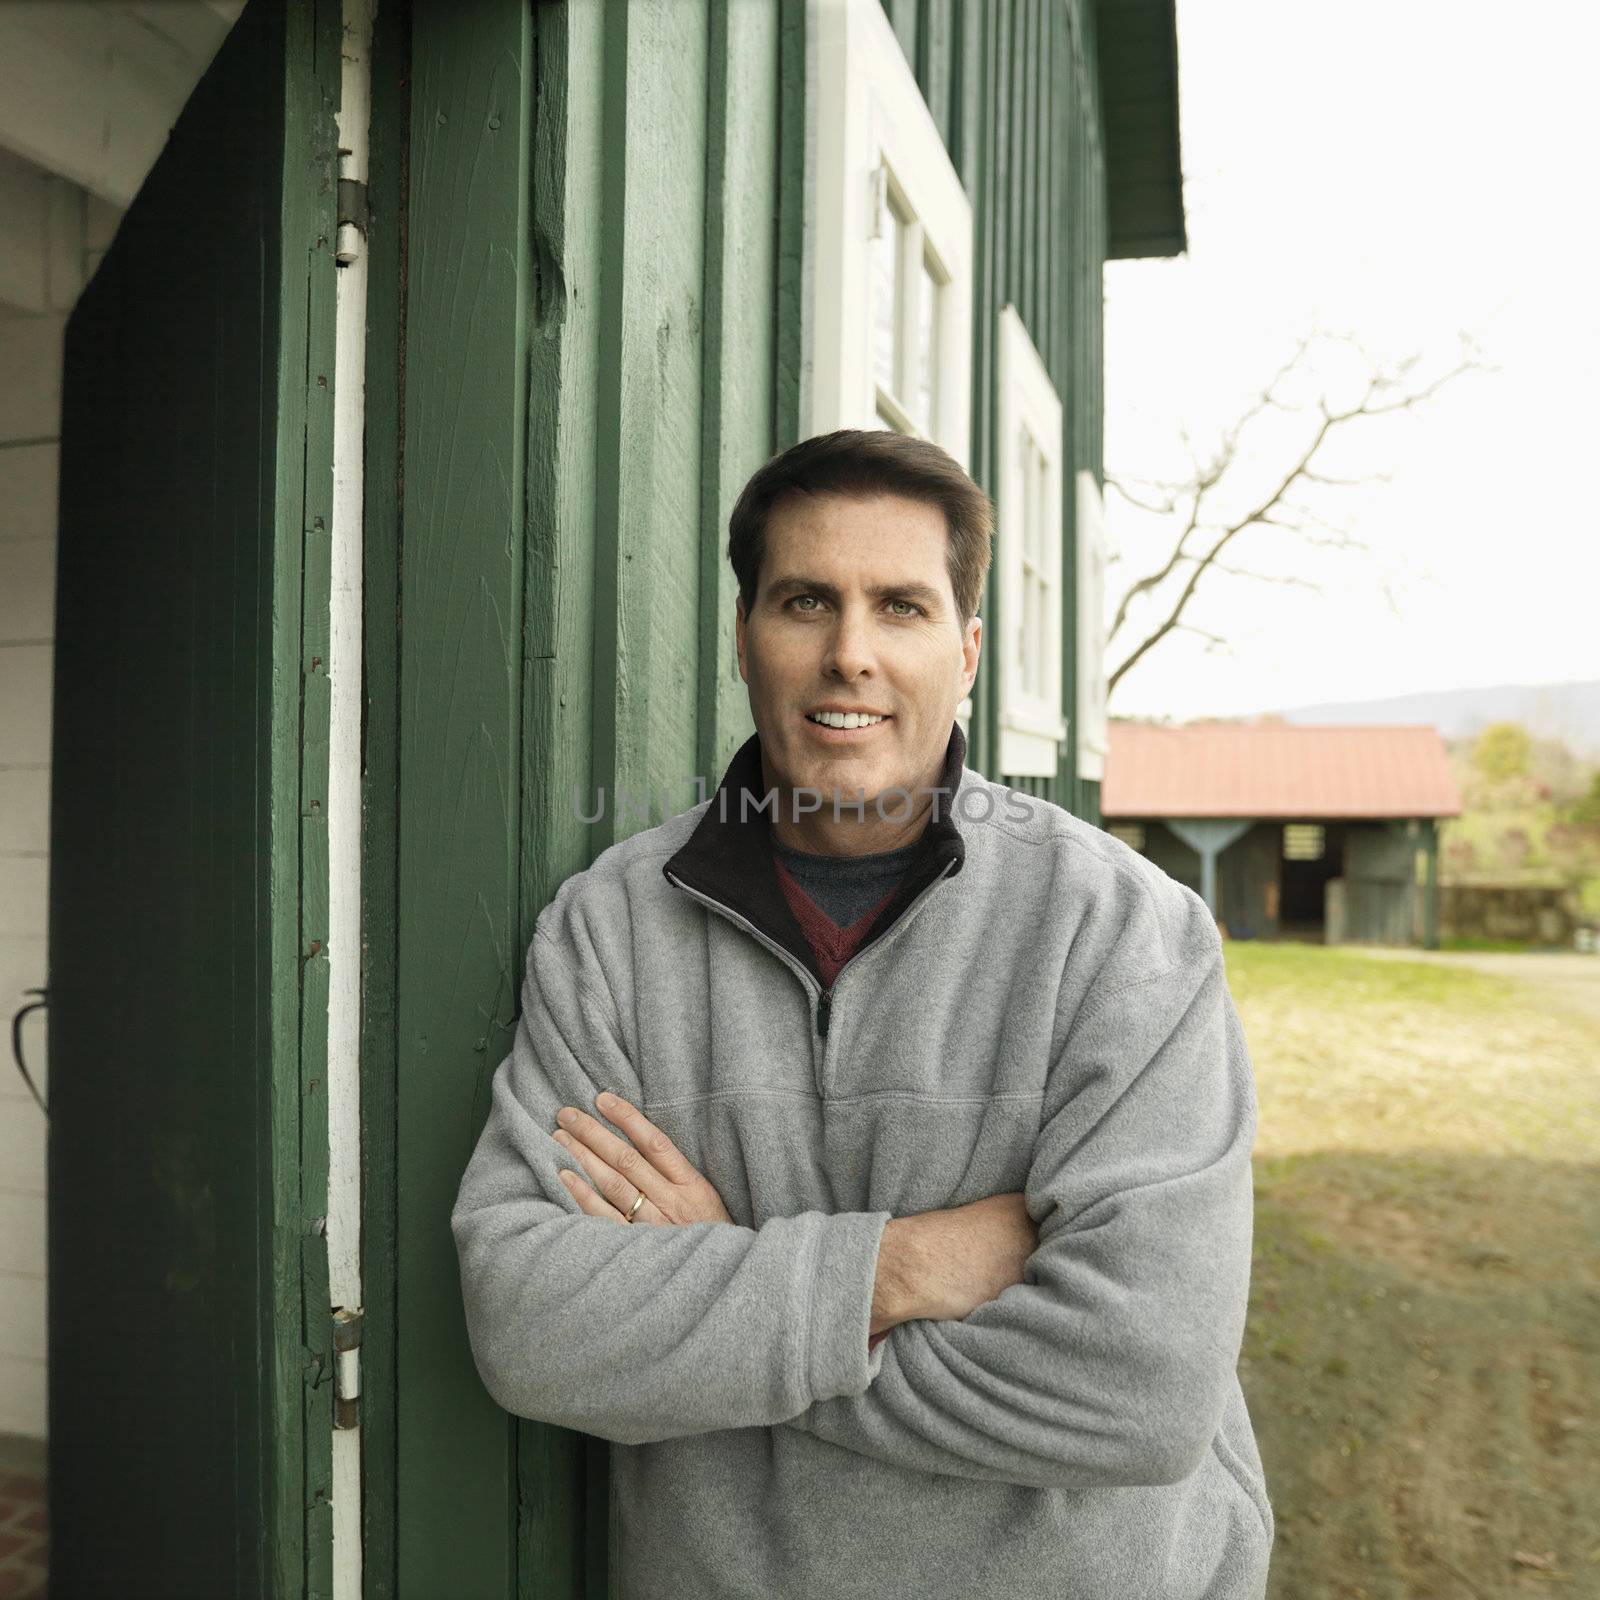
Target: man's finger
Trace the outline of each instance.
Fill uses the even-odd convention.
[[[559,1129],[555,1136],[578,1161],[600,1195],[617,1209],[617,1215],[625,1220],[627,1208],[632,1206],[637,1195],[643,1192],[649,1197],[643,1186],[634,1183],[631,1178],[620,1175],[593,1151]],[[651,1173],[653,1183],[661,1183],[659,1176]]]
[[[597,1109],[606,1119],[623,1128],[636,1148],[655,1169],[675,1184],[682,1184],[700,1177],[700,1173],[682,1154],[668,1136],[635,1107],[621,1097],[605,1092],[597,1097]]]
[[[635,1194],[641,1192],[661,1206],[671,1186],[669,1180],[659,1173],[640,1152],[604,1127],[599,1121],[574,1108],[564,1106],[558,1114],[559,1127],[552,1133],[581,1163],[599,1191],[614,1203],[631,1204]]]
[[[575,1107],[562,1107],[557,1116],[558,1125],[569,1137],[593,1150],[610,1168],[664,1209],[671,1186],[698,1176],[667,1138],[634,1108],[617,1101],[611,1113],[622,1126],[625,1116],[644,1142],[631,1143],[617,1136],[601,1121]]]
[[[607,1202],[592,1186],[570,1170],[561,1169],[559,1176],[581,1210],[590,1215],[601,1216],[620,1222],[625,1220],[622,1214]]]

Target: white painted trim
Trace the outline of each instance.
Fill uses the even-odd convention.
[[[1109,740],[1106,680],[1105,586],[1106,554],[1103,495],[1094,473],[1082,468],[1077,473],[1077,617],[1078,726],[1077,767],[1079,777],[1103,782]]]
[[[1002,606],[999,678],[1000,771],[1020,776],[1055,776],[1059,763],[1059,746],[1067,738],[1069,723],[1062,711],[1062,624],[1064,408],[1044,364],[1015,307],[1008,303],[999,312],[997,334],[997,555]],[[1024,494],[1017,452],[1024,435],[1031,436],[1045,464],[1042,499],[1044,571],[1054,601],[1047,607],[1045,638],[1026,642],[1041,652],[1045,683],[1043,694],[1025,690],[1017,657],[1023,642],[1021,609]]]
[[[1057,774],[1060,743],[1059,739],[1001,724],[999,732],[1000,771],[1007,776],[1036,776],[1052,778]]]
[[[1059,713],[1052,714],[1039,709],[1030,703],[1005,707],[999,720],[1002,727],[1037,736],[1056,744],[1066,737],[1067,719]]]
[[[809,341],[810,395],[803,395],[802,437],[845,427],[879,429],[871,333],[874,172],[886,164],[945,280],[936,335],[939,361],[930,437],[965,467],[969,464],[972,321],[972,209],[880,0],[812,0],[811,33],[815,38],[815,191]],[[912,230],[906,250],[918,250],[919,230]],[[903,311],[915,315],[914,294]]]
[[[328,805],[328,1201],[326,1242],[328,1251],[330,1319],[334,1308],[361,1308],[361,1109],[360,1086],[362,919],[361,757],[364,451],[368,250],[356,230],[340,230],[336,284],[333,473],[330,567],[330,703]],[[371,74],[370,61],[374,0],[343,0],[339,176],[368,181]],[[332,1430],[332,1589],[334,1600],[360,1600],[362,1585],[361,1427]]]

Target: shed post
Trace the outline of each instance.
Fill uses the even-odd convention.
[[[1202,896],[1215,919],[1222,920],[1217,890],[1216,861],[1222,852],[1253,825],[1249,819],[1220,819],[1212,818],[1184,819],[1164,818],[1166,826],[1200,855],[1202,870]]]

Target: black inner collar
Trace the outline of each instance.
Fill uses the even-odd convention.
[[[756,807],[766,797],[759,734],[752,734],[734,755],[717,790],[688,840],[663,866],[664,875],[729,908],[794,957],[826,988],[813,952],[780,887],[774,863],[771,814],[776,798],[763,809]],[[933,795],[930,818],[917,842],[919,848],[892,898],[877,916],[858,947],[858,953],[882,936],[926,887],[942,875],[959,873],[964,859],[964,843],[953,808],[965,761],[966,741],[959,724],[953,723],[939,782],[942,792]]]

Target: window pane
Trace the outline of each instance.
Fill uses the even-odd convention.
[[[1035,442],[1032,453],[1035,478],[1035,544],[1039,578],[1037,586],[1038,613],[1035,627],[1038,655],[1037,691],[1043,698],[1047,693],[1051,678],[1052,631],[1049,626],[1049,607],[1054,603],[1053,593],[1044,576],[1050,571],[1050,558],[1046,547],[1050,516],[1046,500],[1048,477],[1044,455]]]
[[[1020,471],[1022,487],[1022,517],[1019,532],[1023,556],[1030,562],[1036,561],[1035,513],[1034,496],[1033,450],[1031,436],[1023,429],[1020,434]]]
[[[912,409],[918,428],[925,434],[931,431],[934,416],[935,378],[938,357],[937,342],[939,284],[930,271],[928,261],[924,256],[920,273],[918,312],[918,338],[916,387]]]
[[[1046,642],[1043,625],[1044,613],[1043,587],[1035,575],[1032,585],[1032,613],[1030,617],[1030,632],[1034,670],[1032,688],[1034,694],[1042,694],[1044,685],[1044,655]]]
[[[1035,559],[1042,573],[1048,569],[1048,553],[1046,549],[1046,531],[1049,521],[1049,515],[1045,500],[1047,488],[1047,478],[1045,457],[1035,441],[1032,450],[1032,464],[1034,475],[1034,492],[1035,524],[1034,533]]]
[[[1019,681],[1025,694],[1030,689],[1032,677],[1031,659],[1032,655],[1031,641],[1026,623],[1029,605],[1028,597],[1029,577],[1025,570],[1018,588],[1019,613],[1016,622],[1018,632],[1020,661]]]
[[[1034,643],[1028,621],[1032,611],[1031,596],[1031,575],[1024,571],[1020,597],[1022,610],[1018,620],[1023,643],[1023,666],[1021,682],[1024,693],[1031,694],[1033,689],[1034,671]]]
[[[873,242],[873,323],[872,327],[874,370],[877,384],[891,393],[895,393],[895,336],[898,271],[901,225],[891,202],[884,207],[881,236]]]
[[[1320,860],[1325,852],[1325,838],[1323,824],[1285,824],[1283,831],[1283,858],[1287,860]]]
[[[1033,500],[1035,520],[1033,532],[1034,539],[1035,559],[1042,573],[1045,565],[1044,532],[1046,514],[1043,498],[1044,483],[1043,474],[1043,459],[1036,442],[1031,452],[1031,466],[1034,478]]]
[[[1020,523],[1016,531],[1023,563],[1023,582],[1021,588],[1021,614],[1018,619],[1024,639],[1024,660],[1023,687],[1025,692],[1033,694],[1036,675],[1037,642],[1032,625],[1033,603],[1034,508],[1033,501],[1032,441],[1024,427],[1019,430],[1019,470],[1022,490]]]

